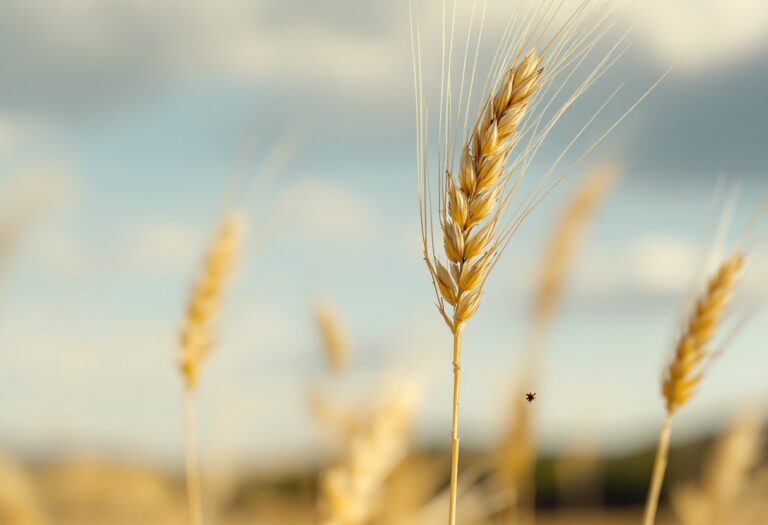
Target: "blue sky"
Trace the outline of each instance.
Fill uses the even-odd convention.
[[[180,449],[179,381],[174,370],[175,336],[183,305],[226,190],[245,155],[252,172],[281,138],[296,138],[299,146],[278,179],[251,209],[253,233],[275,226],[275,235],[244,261],[221,325],[221,345],[204,372],[201,400],[211,425],[204,430],[211,452],[225,447],[261,461],[297,452],[313,454],[318,444],[305,401],[310,382],[326,382],[309,307],[318,296],[331,299],[345,315],[354,343],[358,377],[343,389],[360,393],[384,370],[411,370],[429,379],[418,431],[421,440],[441,443],[449,418],[449,337],[432,305],[432,291],[419,258],[412,89],[407,2],[207,1],[192,9],[183,1],[71,0],[53,5],[42,0],[11,0],[0,7],[0,161],[3,210],[43,186],[57,197],[24,240],[4,274],[0,318],[0,435],[6,445],[46,451],[56,442],[72,450],[140,451],[173,461]],[[675,62],[675,70],[584,165],[536,211],[505,252],[480,311],[467,332],[462,420],[468,440],[490,443],[508,416],[507,396],[524,338],[530,283],[559,207],[590,163],[610,156],[623,165],[622,183],[601,209],[572,274],[567,297],[553,334],[537,402],[542,442],[553,448],[563,444],[562,436],[586,435],[615,450],[633,446],[654,435],[662,414],[657,384],[691,275],[697,274],[715,182],[721,171],[742,182],[741,218],[765,191],[768,18],[761,2],[747,1],[652,1],[619,7],[615,34],[632,25],[631,48],[544,147],[531,171],[540,172],[577,125],[621,82],[626,86],[598,126],[609,124]],[[768,399],[762,376],[768,362],[762,340],[766,317],[757,317],[708,379],[698,398],[680,416],[681,435],[717,425],[735,404]],[[425,42],[438,41],[440,2],[420,1]],[[486,40],[500,33],[511,5],[492,1]],[[429,75],[440,58],[426,47]],[[462,2],[459,11],[463,20],[472,2]]]

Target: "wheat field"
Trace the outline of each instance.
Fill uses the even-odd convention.
[[[764,174],[763,67],[768,31],[755,21],[768,15],[746,0],[712,0],[706,8],[583,0],[411,0],[393,3],[226,0],[193,5],[119,0],[64,2],[10,0],[0,13],[14,39],[0,57],[0,213],[0,525],[301,525],[603,525],[768,525],[768,480],[765,321],[768,178]]]

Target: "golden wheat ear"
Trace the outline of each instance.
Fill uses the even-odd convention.
[[[596,17],[594,26],[585,21],[586,2],[574,11],[565,24],[545,44],[554,17],[558,10],[557,3],[547,1],[513,19],[501,41],[482,91],[477,119],[467,128],[479,43],[467,91],[467,108],[458,107],[455,117],[459,121],[463,112],[464,130],[453,129],[451,74],[453,25],[450,29],[451,39],[444,51],[438,126],[438,177],[434,201],[425,158],[427,133],[418,24],[412,27],[418,137],[416,150],[419,176],[419,207],[423,255],[436,292],[438,311],[453,334],[453,402],[451,436],[451,475],[448,525],[455,525],[459,450],[458,423],[462,335],[467,324],[480,308],[487,280],[514,232],[546,192],[546,174],[515,214],[510,213],[510,205],[534,153],[570,104],[584,92],[612,60],[613,49],[571,95],[559,110],[547,111],[567,83],[567,77],[560,86],[549,83],[570,66],[576,68],[600,38],[600,26],[606,19],[605,14]],[[549,97],[539,115],[529,115],[540,97]],[[459,107],[463,101],[465,68],[462,73]]]
[[[245,223],[244,217],[236,213],[229,213],[224,218],[208,249],[202,271],[194,286],[187,307],[183,326],[180,331],[181,354],[179,358],[179,369],[185,385],[185,460],[189,517],[191,525],[201,525],[203,520],[202,501],[199,461],[197,446],[197,416],[194,396],[198,383],[202,364],[209,354],[214,344],[214,322],[220,311],[225,287],[231,276],[240,246]]]
[[[395,468],[405,456],[407,449],[407,438],[418,396],[418,389],[409,384],[400,384],[394,389],[383,394],[378,405],[373,410],[367,423],[356,429],[341,460],[324,471],[321,477],[319,507],[322,525],[365,525],[375,518],[380,509],[385,482]]]
[[[692,397],[696,387],[702,378],[701,368],[708,357],[709,346],[724,316],[744,265],[744,254],[735,253],[721,265],[717,272],[710,278],[705,291],[699,298],[684,330],[677,342],[674,356],[667,368],[662,384],[662,393],[666,403],[667,414],[671,415]]]
[[[214,340],[214,321],[220,310],[226,284],[231,276],[241,242],[245,224],[244,216],[236,213],[230,213],[223,220],[208,249],[202,271],[195,284],[189,300],[183,325],[180,332],[181,355],[179,361],[179,367],[187,389],[194,390],[198,384],[201,365],[208,356],[212,348]]]
[[[458,174],[446,173],[445,212],[441,219],[444,253],[448,263],[448,268],[436,258],[428,266],[433,275],[443,300],[453,307],[452,315],[440,307],[454,333],[461,333],[466,323],[478,309],[482,295],[482,288],[494,261],[499,240],[496,228],[505,180],[505,168],[516,142],[518,129],[534,94],[540,86],[540,58],[533,51],[515,67],[510,69],[498,90],[486,103],[484,111],[462,151]]]
[[[698,298],[678,339],[673,357],[667,367],[663,378],[661,391],[665,401],[666,415],[659,440],[650,487],[645,510],[644,525],[653,525],[655,517],[667,462],[673,417],[677,410],[691,399],[703,376],[705,363],[711,358],[711,343],[725,316],[744,266],[745,259],[742,253],[736,252],[724,261],[709,280],[705,289]]]

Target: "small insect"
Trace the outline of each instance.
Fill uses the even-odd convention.
[[[534,392],[528,392],[525,396],[526,399],[528,403],[530,403],[534,401],[536,397],[536,393]]]

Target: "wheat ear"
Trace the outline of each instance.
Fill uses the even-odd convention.
[[[591,217],[616,180],[618,172],[612,165],[604,165],[596,169],[575,192],[567,204],[550,240],[539,276],[533,307],[533,331],[543,330],[552,320],[561,297],[566,276],[589,223]]]
[[[384,482],[406,454],[407,436],[416,402],[416,391],[408,385],[404,385],[384,397],[382,402],[374,411],[368,424],[356,430],[348,445],[345,458],[338,464],[331,467],[323,473],[320,484],[321,498],[321,525],[362,525],[369,522],[375,515]]]
[[[181,353],[179,365],[187,390],[194,390],[197,385],[202,362],[208,357],[214,341],[213,330],[213,322],[220,309],[224,287],[231,274],[244,227],[243,218],[237,214],[230,214],[223,221],[207,252],[203,269],[194,287],[187,307],[185,321],[180,333]]]
[[[472,133],[462,150],[458,176],[446,171],[445,201],[441,221],[444,250],[448,262],[447,267],[436,258],[430,258],[425,244],[425,260],[442,299],[438,301],[438,309],[453,333],[453,380],[450,499],[449,524],[455,525],[459,449],[458,414],[461,371],[460,362],[462,333],[466,322],[472,317],[479,307],[485,281],[494,262],[501,241],[495,229],[497,220],[505,204],[501,196],[507,179],[505,167],[518,138],[518,129],[541,79],[540,59],[533,51],[508,72],[496,93],[488,100]],[[448,312],[445,302],[453,308],[452,312]]]
[[[191,525],[202,525],[202,502],[196,425],[197,421],[194,394],[198,383],[201,365],[210,352],[214,341],[213,323],[220,310],[222,297],[225,285],[232,272],[244,227],[244,219],[239,215],[234,213],[225,217],[207,252],[203,269],[194,287],[186,312],[185,321],[180,333],[181,354],[179,362],[179,366],[185,386],[185,436],[186,444],[185,461],[189,512]]]
[[[662,381],[662,392],[666,405],[666,416],[659,439],[650,488],[645,508],[644,525],[650,525],[654,523],[667,462],[673,414],[692,398],[696,387],[702,379],[703,367],[709,353],[709,344],[714,337],[730,302],[744,263],[744,256],[740,253],[736,253],[723,263],[708,283],[706,290],[699,298],[677,343],[674,356],[667,368]]]

